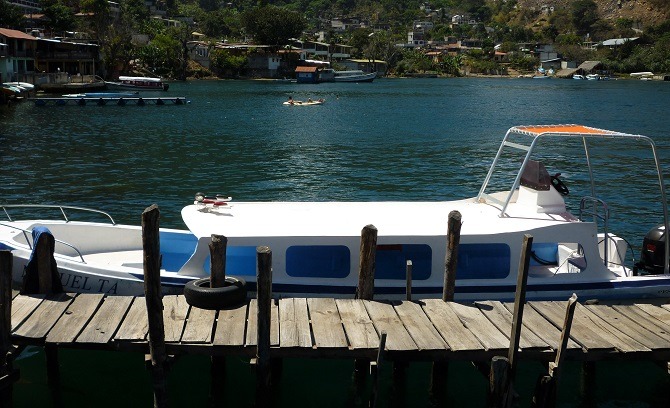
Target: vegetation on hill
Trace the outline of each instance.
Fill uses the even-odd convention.
[[[48,28],[56,32],[76,31],[85,32],[100,42],[108,72],[128,70],[130,62],[138,59],[158,74],[184,78],[189,65],[187,47],[193,31],[201,32],[210,41],[242,42],[248,40],[277,48],[284,46],[292,38],[315,40],[318,32],[325,32],[325,42],[347,44],[355,47],[355,57],[389,61],[390,69],[400,73],[433,71],[457,76],[466,67],[469,72],[495,73],[505,69],[494,59],[495,47],[508,53],[511,69],[528,70],[537,66],[539,60],[520,50],[518,43],[551,43],[564,58],[579,62],[596,59],[604,61],[613,71],[624,72],[643,70],[670,72],[670,2],[662,0],[434,0],[429,3],[415,0],[243,0],[225,3],[214,0],[164,0],[167,18],[193,22],[193,26],[166,27],[161,21],[151,18],[143,0],[119,0],[120,16],[113,19],[107,0],[40,0]],[[443,55],[429,59],[425,52],[399,49],[396,44],[405,43],[415,21],[430,21],[434,27],[422,34],[428,43],[438,44],[447,38],[476,39],[482,47],[463,55]],[[0,25],[20,29],[25,28],[24,16],[4,0],[0,0]],[[213,65],[241,72],[245,64],[218,50],[213,56]],[[641,37],[636,43],[628,42],[613,49],[602,47],[597,50],[588,49],[585,44],[613,38]],[[360,28],[343,32],[332,30],[332,18],[348,19],[362,23]],[[145,34],[151,42],[144,45],[132,42],[133,34]],[[454,15],[464,16],[464,24],[451,24]],[[90,18],[75,18],[75,13],[89,13]]]

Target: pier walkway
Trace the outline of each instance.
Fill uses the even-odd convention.
[[[495,355],[506,356],[509,346],[514,304],[489,301],[466,304],[435,299],[393,302],[326,298],[288,298],[272,301],[270,331],[271,356],[275,357],[376,358],[381,332],[387,333],[386,350],[388,360],[453,360],[490,361]],[[60,294],[56,295],[18,295],[12,301],[12,340],[14,344],[148,352],[148,320],[145,297],[104,296],[100,294]],[[577,304],[565,356],[572,360],[590,361],[620,358],[670,361],[670,305],[639,303],[625,305]],[[212,311],[189,306],[184,296],[163,297],[163,315],[166,350],[171,354],[200,353],[211,355],[236,355],[253,357],[256,353],[257,326],[256,299],[234,308]],[[519,358],[546,361],[553,360],[560,342],[567,302],[537,301],[526,304],[519,346]]]

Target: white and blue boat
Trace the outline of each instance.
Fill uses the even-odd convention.
[[[668,217],[662,172],[653,140],[645,136],[574,125],[515,126],[507,131],[476,196],[458,201],[424,202],[236,202],[227,197],[210,197],[200,194],[180,212],[188,230],[162,229],[160,234],[162,259],[162,283],[164,293],[179,293],[187,282],[208,276],[210,264],[208,243],[212,234],[225,235],[228,241],[225,273],[246,279],[250,292],[255,290],[256,247],[269,246],[273,253],[273,293],[280,296],[353,296],[358,278],[360,238],[362,228],[372,223],[378,230],[375,273],[375,297],[380,298],[404,297],[406,262],[412,260],[412,292],[417,297],[441,297],[447,242],[447,224],[449,212],[459,210],[463,221],[458,252],[456,300],[498,299],[508,300],[514,297],[524,234],[534,236],[527,289],[527,299],[565,299],[575,292],[583,299],[667,297],[670,290],[667,231]],[[3,205],[8,220],[0,223],[0,246],[12,250],[14,258],[14,281],[19,282],[32,251],[31,232],[37,227],[45,227],[56,237],[55,258],[65,291],[142,295],[143,291],[143,265],[141,227],[109,223],[12,217],[13,212],[36,209],[25,205]],[[599,187],[592,164],[592,145],[605,143],[613,149],[648,148],[651,169],[638,169],[657,186],[659,225],[645,237],[641,261],[633,265],[627,240],[609,230],[610,214],[607,204],[596,195]],[[563,145],[576,144],[587,160],[574,160],[571,174],[583,169],[590,186],[590,196],[581,197],[578,214],[566,210],[565,194],[570,191],[558,176],[551,176],[540,159],[541,145],[551,154],[557,144]],[[517,170],[508,169],[512,152],[517,152]],[[78,208],[54,207],[64,214]]]

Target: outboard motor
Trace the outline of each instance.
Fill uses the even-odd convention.
[[[666,237],[664,224],[660,224],[647,233],[644,239],[641,253],[640,260],[635,266],[644,273],[649,274],[664,274],[665,244]]]

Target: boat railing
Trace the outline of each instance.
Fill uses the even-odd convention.
[[[592,216],[596,220],[601,220],[603,223],[604,233],[603,258],[605,266],[607,266],[609,258],[608,257],[608,245],[609,241],[608,230],[608,222],[610,215],[608,206],[604,201],[595,197],[585,196],[580,200],[579,213],[579,220],[584,221],[583,215]],[[602,207],[602,213],[600,210]]]
[[[10,222],[14,221],[9,213],[8,209],[17,208],[22,208],[24,209],[29,208],[52,209],[56,209],[60,210],[61,214],[63,215],[64,221],[68,222],[70,221],[65,211],[66,209],[69,210],[80,211],[98,214],[106,217],[111,221],[112,225],[116,225],[116,223],[110,214],[100,210],[92,209],[84,207],[53,205],[27,204],[6,204],[1,206],[7,218]]]
[[[26,240],[27,244],[32,252],[33,248],[34,250],[32,241],[29,235],[32,235],[32,230],[23,229],[16,226],[7,224],[0,222],[0,226],[3,226],[14,229],[18,229],[22,231],[23,235]],[[80,250],[73,245],[67,242],[54,238],[55,242],[69,247],[75,251],[81,260],[82,263],[86,263]]]

